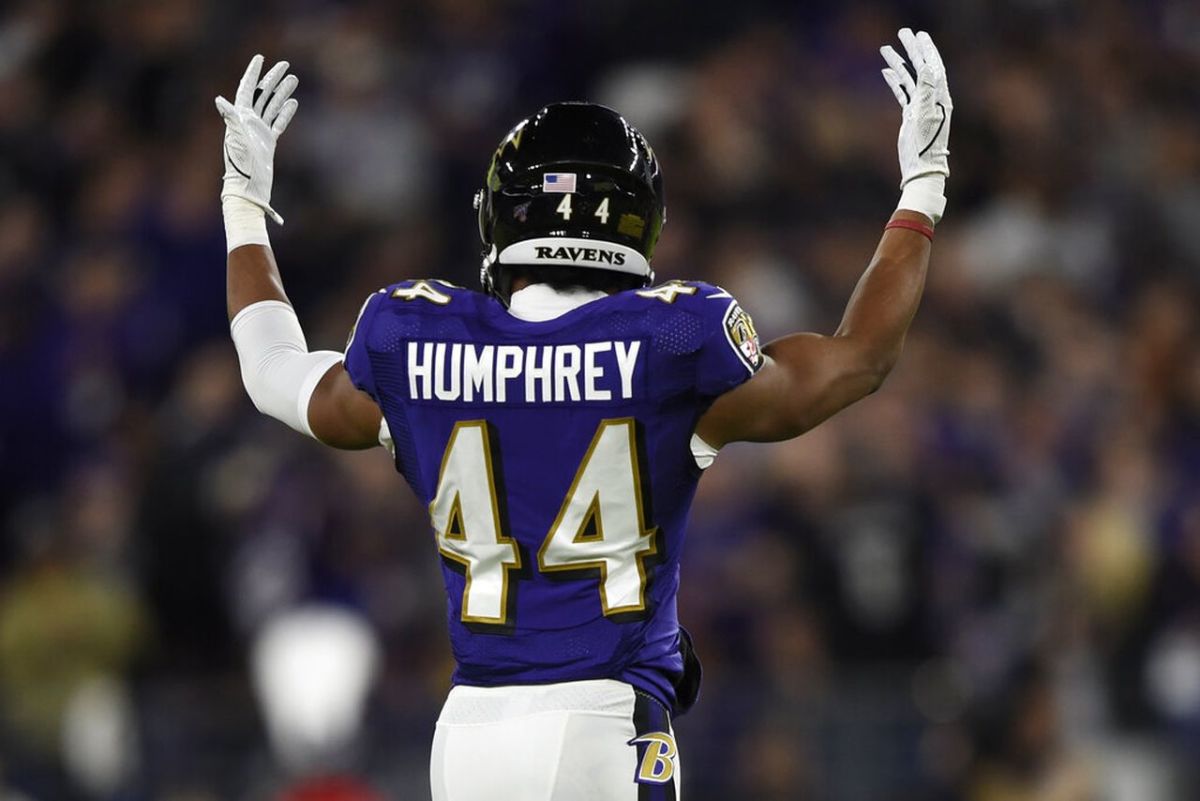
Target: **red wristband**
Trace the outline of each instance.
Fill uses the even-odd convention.
[[[884,226],[885,230],[896,228],[906,229],[914,231],[924,236],[932,242],[934,237],[934,231],[933,227],[911,220],[900,219],[890,221]]]

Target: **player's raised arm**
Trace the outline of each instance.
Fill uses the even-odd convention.
[[[696,434],[715,448],[733,440],[772,441],[793,438],[879,388],[896,362],[923,291],[934,229],[945,208],[944,187],[948,171],[948,141],[952,106],[942,59],[928,34],[904,28],[898,33],[915,73],[915,79],[894,49],[888,45],[880,50],[888,66],[882,72],[903,110],[898,143],[903,192],[898,208],[887,225],[873,257],[849,301],[838,330],[831,336],[803,333],[786,336],[765,346],[766,363],[751,380],[719,398],[699,422]]]
[[[233,103],[219,96],[215,103],[226,124],[223,150],[225,169],[221,199],[227,239],[227,301],[232,337],[237,348],[244,385],[256,408],[299,431],[338,448],[368,448],[379,443],[381,413],[372,399],[351,384],[342,366],[342,355],[332,351],[310,352],[297,317],[286,296],[267,235],[265,215],[282,225],[283,219],[270,205],[275,145],[296,113],[298,102],[291,97],[299,81],[287,72],[289,62],[280,62],[260,78],[264,57],[254,56],[239,84]]]

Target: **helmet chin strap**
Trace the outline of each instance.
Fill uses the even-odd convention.
[[[498,255],[496,246],[493,244],[488,252],[485,252],[482,257],[481,270],[485,273],[496,263]]]

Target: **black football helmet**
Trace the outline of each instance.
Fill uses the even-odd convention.
[[[592,103],[572,102],[550,104],[514,127],[497,148],[487,172],[485,185],[474,197],[484,251],[481,279],[484,290],[507,304],[510,292],[506,266],[518,265],[540,267],[568,266],[613,271],[633,276],[645,287],[654,279],[649,263],[665,219],[663,184],[658,161],[643,135],[612,109]]]

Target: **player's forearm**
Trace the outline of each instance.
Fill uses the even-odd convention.
[[[289,303],[271,248],[267,246],[250,244],[237,247],[227,255],[227,308],[229,319],[233,320],[237,313],[251,304],[266,300],[275,300]]]
[[[258,410],[333,447],[362,450],[379,444],[381,414],[373,401],[349,382],[341,365],[342,355],[332,351],[309,351],[303,331],[284,291],[280,274],[270,245],[247,244],[235,247],[227,257],[227,307],[245,389]]]
[[[763,372],[760,391],[773,396],[773,402],[756,404],[763,412],[756,415],[750,430],[739,422],[736,436],[713,434],[737,439],[776,440],[796,437],[879,388],[899,358],[907,331],[922,295],[930,253],[929,239],[914,230],[887,228],[868,267],[855,288],[837,332],[832,336],[802,333],[785,336],[768,344],[763,350],[771,362]],[[897,211],[892,220],[908,220],[928,226],[928,218],[915,212]]]
[[[918,231],[901,228],[890,228],[885,231],[869,266],[860,279],[848,304],[835,336],[852,343],[862,367],[861,372],[872,391],[880,385],[897,362],[908,330],[923,293],[931,250],[931,241]],[[900,209],[893,215],[892,220],[906,220],[929,227],[930,221],[924,214]]]
[[[341,361],[341,355],[332,351],[310,352],[299,321],[286,296],[270,245],[250,244],[237,245],[236,234],[231,234],[231,248],[227,260],[227,304],[231,327],[231,335],[237,351],[244,385],[248,395],[258,410],[307,435],[316,436],[311,426],[309,412],[310,400],[322,378]]]

